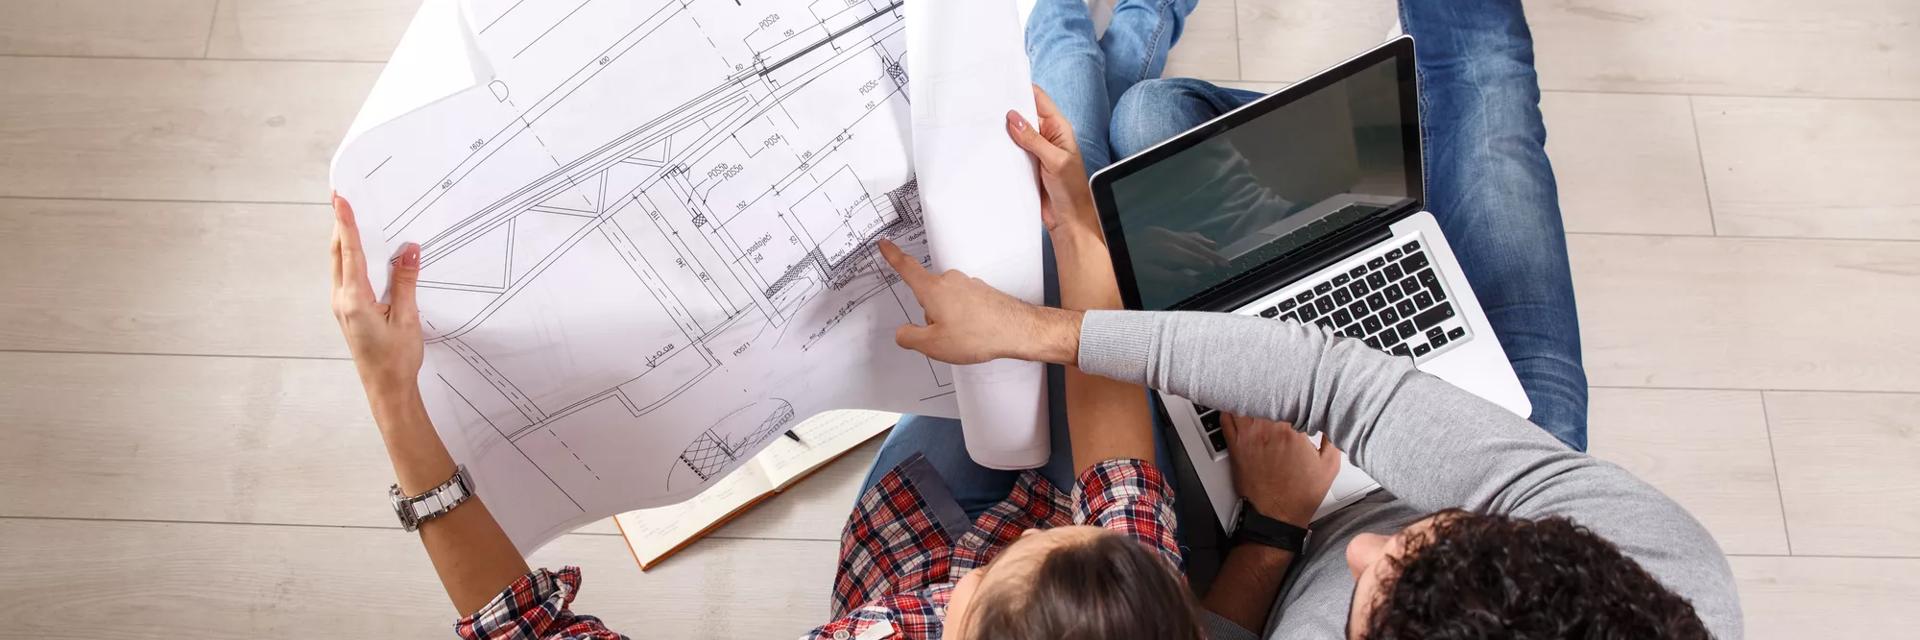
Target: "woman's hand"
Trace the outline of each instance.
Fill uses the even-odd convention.
[[[949,364],[974,364],[1005,358],[1073,365],[1077,356],[1080,313],[1032,305],[1002,292],[979,280],[954,269],[935,276],[889,241],[881,240],[878,245],[885,259],[909,287],[925,313],[926,325],[905,324],[896,331],[897,344]]]
[[[415,294],[420,268],[420,247],[415,244],[405,245],[390,275],[389,304],[379,303],[368,279],[367,263],[352,209],[346,200],[336,195],[333,200],[336,222],[332,244],[332,306],[369,398],[378,413],[383,403],[417,397],[417,375],[422,365],[424,348]]]
[[[1036,129],[1016,112],[1007,113],[1008,134],[1035,159],[1041,186],[1042,221],[1052,241],[1060,290],[1059,306],[1068,309],[1116,309],[1122,306],[1117,281],[1097,216],[1083,162],[1071,124],[1047,95],[1036,86],[1034,92],[1040,124]]]
[[[1059,240],[1067,239],[1078,240],[1088,236],[1097,239],[1101,236],[1085,169],[1072,125],[1044,91],[1037,86],[1033,88],[1039,122],[1037,130],[1016,111],[1007,112],[1008,133],[1015,143],[1036,159],[1041,186],[1042,220],[1044,227]]]
[[[1328,442],[1316,448],[1310,437],[1298,431],[1289,423],[1247,418],[1222,412],[1221,419],[1228,445],[1235,489],[1263,515],[1305,528],[1325,496],[1340,468],[1340,452]]]

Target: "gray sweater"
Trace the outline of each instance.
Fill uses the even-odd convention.
[[[1385,489],[1318,521],[1276,603],[1266,631],[1270,638],[1342,638],[1354,582],[1343,560],[1348,539],[1361,532],[1389,534],[1435,510],[1456,507],[1528,517],[1566,516],[1611,541],[1670,589],[1690,600],[1714,636],[1728,640],[1742,638],[1742,619],[1734,581],[1724,556],[1708,532],[1674,501],[1619,467],[1572,450],[1522,418],[1352,339],[1335,339],[1312,327],[1228,314],[1100,311],[1087,313],[1082,326],[1079,365],[1084,371],[1169,392],[1232,413],[1291,422],[1307,433],[1324,432]],[[1252,638],[1228,623],[1215,638]]]

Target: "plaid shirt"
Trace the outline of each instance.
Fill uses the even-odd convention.
[[[937,473],[917,457],[892,470],[861,495],[844,531],[831,611],[834,620],[801,636],[813,640],[868,638],[935,639],[941,636],[946,607],[954,585],[965,575],[989,562],[1027,530],[1083,523],[1100,526],[1130,536],[1163,555],[1176,568],[1180,563],[1171,493],[1158,469],[1139,460],[1108,460],[1081,473],[1071,498],[1033,471],[1022,474],[1008,497],[969,524],[953,521],[957,509]],[[579,570],[570,566],[556,573],[541,569],[520,578],[479,611],[456,623],[456,633],[470,640],[601,640],[627,637],[607,629],[598,619],[568,610],[582,583]]]

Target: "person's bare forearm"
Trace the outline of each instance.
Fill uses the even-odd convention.
[[[1062,308],[1078,310],[1101,309],[1121,309],[1122,303],[1116,277],[1105,241],[1098,229],[1063,225],[1053,231],[1051,235],[1056,261],[1056,271],[1059,283]]]
[[[397,488],[407,496],[417,496],[435,488],[455,475],[455,463],[435,430],[423,405],[416,379],[423,365],[424,353],[416,290],[421,265],[419,244],[405,244],[388,275],[387,303],[378,301],[366,271],[367,259],[351,204],[336,194],[333,199],[335,224],[332,246],[332,308],[353,358],[395,472]],[[420,524],[421,538],[452,602],[463,615],[475,612],[528,571],[524,561],[476,494],[444,515]]]
[[[472,614],[529,570],[527,565],[478,495],[440,517],[421,524],[419,534],[444,588],[462,616]],[[375,416],[402,492],[409,496],[425,493],[452,477],[456,464],[429,420],[416,388],[409,388],[386,397],[371,398]]]
[[[1145,391],[1140,387],[1084,373],[1075,367],[1067,367],[1065,385],[1069,431],[1076,474],[1105,461],[1119,459],[1135,459],[1152,462],[1155,456],[1150,411]]]
[[[1068,361],[1065,383],[1067,414],[1076,472],[1082,472],[1101,462],[1116,459],[1139,459],[1151,462],[1154,458],[1151,412],[1144,389],[1138,386],[1084,373]],[[1095,231],[1066,232],[1062,229],[1053,234],[1062,307],[1075,310],[1121,308],[1117,282],[1105,246]],[[1072,322],[1073,344],[1077,347],[1078,322]]]
[[[1293,553],[1256,544],[1241,544],[1230,551],[1209,591],[1203,600],[1203,606],[1214,613],[1255,634],[1263,633],[1286,572],[1293,558]]]

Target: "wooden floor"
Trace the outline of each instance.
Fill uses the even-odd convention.
[[[453,614],[414,538],[397,530],[383,497],[391,474],[326,305],[327,161],[416,4],[408,0],[0,0],[0,442],[0,638],[444,637]],[[1659,484],[1701,517],[1731,556],[1754,638],[1911,636],[1920,624],[1920,344],[1909,327],[1920,314],[1920,4],[1909,0],[1545,0],[1528,2],[1569,236],[1593,391],[1592,449]],[[534,560],[589,569],[580,607],[629,630],[694,638],[790,637],[824,618],[839,524],[872,451],[866,450],[644,576],[605,522],[560,539]],[[1393,19],[1386,0],[1202,0],[1168,72],[1258,88],[1280,86],[1382,38]]]

